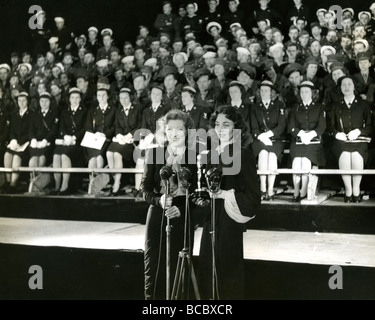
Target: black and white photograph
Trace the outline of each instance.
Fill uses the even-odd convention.
[[[129,303],[135,319],[151,316],[174,318],[200,315],[239,317],[241,308],[251,301],[272,300],[375,300],[375,2],[340,0],[194,0],[66,0],[0,1],[0,223],[0,301],[111,300]]]

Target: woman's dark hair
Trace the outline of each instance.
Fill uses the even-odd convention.
[[[249,145],[252,141],[250,131],[248,126],[243,119],[242,115],[239,112],[235,107],[228,105],[223,105],[216,109],[214,113],[210,116],[210,127],[214,129],[216,120],[219,114],[223,114],[229,120],[233,121],[234,125],[234,129],[238,129],[241,130],[241,136],[239,137],[235,135],[233,137],[234,140],[241,138],[241,147],[245,147]]]

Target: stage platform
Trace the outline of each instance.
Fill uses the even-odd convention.
[[[14,195],[0,195],[0,299],[64,299],[143,300],[143,261],[145,221],[148,205],[142,200],[131,196],[113,197],[96,197],[77,194],[68,197],[18,194]],[[246,272],[246,299],[375,299],[375,203],[374,199],[355,204],[345,204],[341,195],[334,196],[318,205],[306,205],[291,202],[290,194],[279,194],[273,202],[262,202],[256,218],[247,224],[247,230],[244,234],[244,252]],[[28,270],[31,265],[39,265],[43,268],[44,290],[30,290],[27,284],[30,277]],[[332,275],[328,272],[332,264],[343,267],[344,290],[331,290],[327,284]],[[201,229],[198,218],[193,255],[193,259],[197,264]],[[202,216],[203,212],[198,211],[197,215]]]

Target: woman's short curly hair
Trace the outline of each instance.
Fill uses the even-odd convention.
[[[229,120],[233,121],[235,129],[239,129],[241,133],[240,137],[235,135],[233,137],[234,140],[241,139],[241,146],[244,147],[248,146],[252,141],[250,132],[249,127],[245,122],[242,116],[237,109],[238,108],[228,105],[222,105],[214,111],[210,118],[210,127],[214,129],[216,120],[219,114],[223,114]]]
[[[158,127],[155,134],[155,138],[159,145],[163,146],[167,145],[167,139],[165,131],[165,125],[171,120],[179,120],[183,121],[187,134],[186,141],[186,146],[190,146],[188,144],[193,142],[191,141],[196,139],[189,139],[196,134],[190,129],[195,129],[195,125],[193,120],[191,116],[187,113],[180,110],[174,109],[168,112],[168,113],[158,120]]]

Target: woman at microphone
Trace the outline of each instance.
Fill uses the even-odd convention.
[[[261,201],[261,195],[257,173],[255,158],[248,146],[250,142],[250,135],[249,128],[236,108],[231,106],[221,106],[211,116],[210,125],[214,130],[217,138],[212,137],[211,149],[207,157],[206,176],[208,190],[215,206],[208,210],[204,221],[198,265],[198,282],[202,299],[229,299],[238,300],[244,298],[245,280],[245,267],[243,259],[243,234],[246,230],[246,223],[255,217],[256,211]],[[219,177],[221,173],[221,183],[218,183]],[[215,281],[216,285],[211,284]]]
[[[172,288],[179,251],[184,247],[184,233],[186,189],[190,192],[196,190],[197,174],[197,168],[195,163],[196,155],[195,150],[189,148],[188,143],[195,140],[189,138],[189,134],[195,134],[189,129],[194,129],[194,123],[191,117],[183,111],[177,110],[170,110],[162,119],[162,124],[156,134],[160,147],[147,150],[143,177],[141,187],[145,201],[150,205],[148,211],[146,225],[144,262],[145,282],[145,300],[168,298],[166,290],[166,227],[169,220],[171,226],[170,243],[170,285]],[[191,178],[181,177],[182,168],[191,173]],[[189,228],[190,239],[189,244],[192,249],[192,229]],[[193,207],[189,200],[189,208]]]

